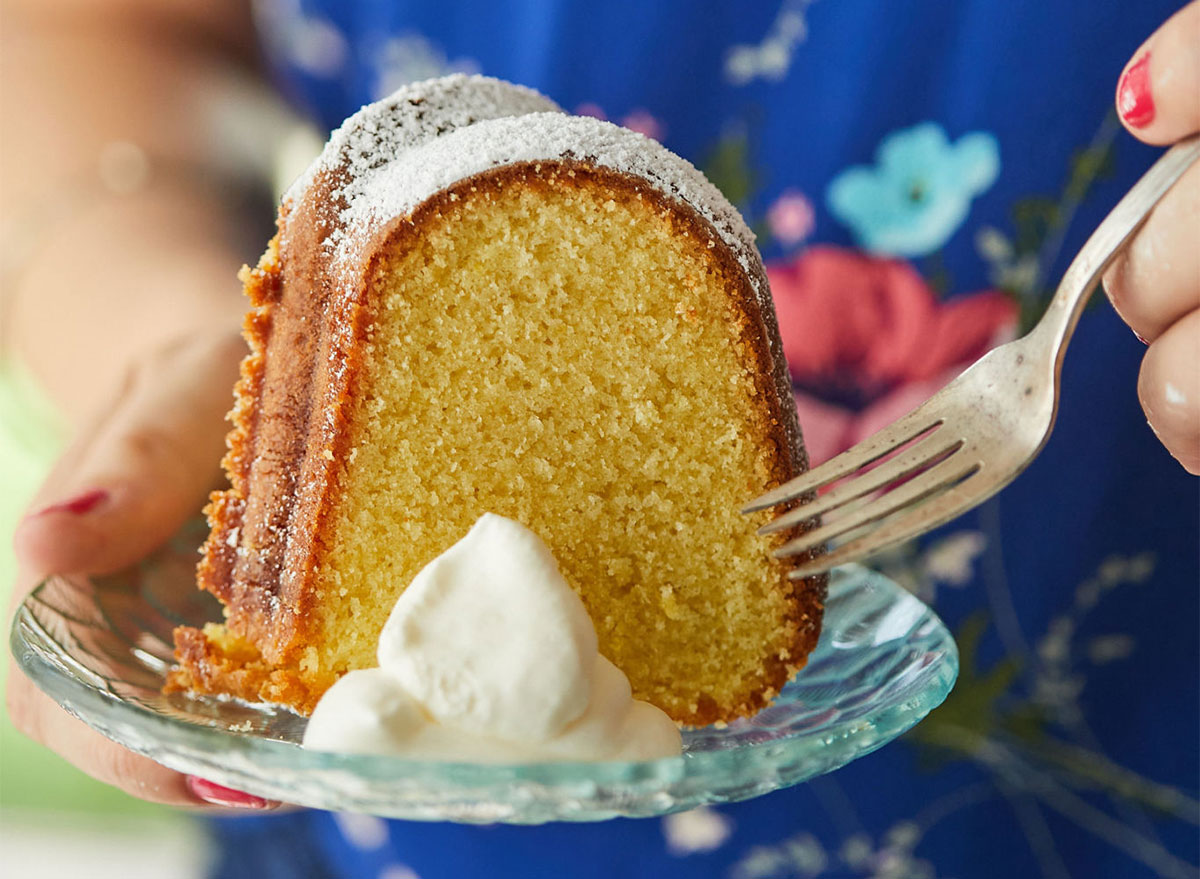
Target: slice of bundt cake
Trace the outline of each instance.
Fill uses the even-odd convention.
[[[282,203],[278,234],[257,268],[242,276],[253,306],[245,327],[251,349],[238,384],[226,465],[232,485],[207,507],[212,529],[199,570],[200,585],[226,603],[225,623],[177,631],[178,661],[168,687],[280,702],[306,712],[341,673],[374,665],[377,637],[398,595],[424,565],[454,543],[487,511],[521,521],[547,542],[594,620],[602,652],[629,676],[636,697],[655,703],[681,723],[703,724],[749,714],[764,706],[806,659],[819,634],[824,580],[789,581],[787,564],[769,556],[783,536],[759,537],[739,505],[804,470],[805,462],[767,283],[750,233],[734,209],[697,170],[650,139],[599,120],[567,116],[537,93],[493,80],[458,76],[410,86],[351,117]]]

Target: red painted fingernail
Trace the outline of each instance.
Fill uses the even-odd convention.
[[[261,810],[272,809],[279,805],[277,802],[223,786],[196,776],[188,775],[185,780],[189,791],[200,800],[213,805],[230,808]]]
[[[32,516],[40,516],[48,514],[65,512],[75,515],[83,515],[91,512],[109,498],[109,493],[101,489],[94,489],[64,501],[50,505],[36,512]]]
[[[1123,119],[1134,128],[1142,128],[1150,124],[1155,118],[1155,107],[1151,91],[1148,62],[1151,54],[1147,52],[1126,70],[1119,83],[1117,95],[1117,109]]]
[[[1149,342],[1141,335],[1135,331],[1133,331],[1135,338],[1143,344],[1148,346]]]

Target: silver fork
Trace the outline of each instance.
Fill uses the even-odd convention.
[[[1158,202],[1200,154],[1200,136],[1193,136],[1169,149],[1130,190],[1093,233],[1067,269],[1043,318],[1026,336],[992,350],[917,409],[848,450],[749,503],[744,514],[799,500],[800,504],[759,529],[762,535],[812,522],[809,529],[773,552],[777,558],[813,553],[789,575],[798,579],[868,556],[942,524],[984,501],[1013,480],[1043,447],[1055,422],[1064,352],[1084,306],[1106,268]],[[838,538],[842,541],[830,552],[820,554],[821,546]],[[819,497],[815,491],[845,478],[843,482]],[[886,458],[871,470],[863,469]]]

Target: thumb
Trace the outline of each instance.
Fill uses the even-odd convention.
[[[55,467],[29,514],[15,530],[14,545],[21,568],[36,573],[108,573],[136,562],[167,539],[200,507],[207,491],[217,484],[230,393],[245,346],[236,335],[223,334],[188,339],[156,352],[131,368],[117,401],[92,429],[85,430]]]

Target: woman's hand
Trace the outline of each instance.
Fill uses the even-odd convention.
[[[1140,372],[1138,393],[1151,427],[1169,451],[1193,474],[1200,474],[1200,163],[1192,166],[1150,216],[1146,224],[1105,275],[1104,286],[1119,315],[1148,346]],[[1115,102],[1124,125],[1138,138],[1150,144],[1168,145],[1200,130],[1200,0],[1195,0],[1172,17],[1139,48],[1120,78]]]
[[[47,573],[101,574],[132,565],[172,535],[184,521],[199,510],[209,490],[219,483],[219,467],[232,388],[245,345],[235,333],[209,333],[192,336],[143,358],[131,368],[122,387],[94,424],[80,431],[47,480],[14,537],[19,570],[13,606]],[[93,777],[148,801],[197,806],[203,803],[263,808],[274,804],[184,776],[115,745],[64,711],[13,667],[6,687],[10,714],[17,728],[62,756]]]

